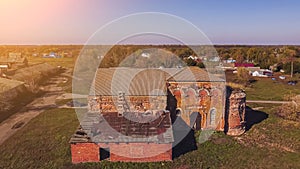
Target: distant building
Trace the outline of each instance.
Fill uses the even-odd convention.
[[[150,54],[145,52],[144,52],[140,55],[145,58],[149,58],[150,56]]]
[[[222,62],[221,62],[218,67],[219,67],[225,71],[228,70],[234,70],[237,68],[234,67],[234,63]]]
[[[0,57],[0,68],[3,69],[15,69],[24,67],[28,66],[28,61],[26,57],[23,57],[21,53],[9,53],[9,55],[7,57],[3,56],[5,57]]]
[[[190,59],[195,61],[199,63],[200,62],[202,62],[202,57],[199,57],[190,55],[190,56],[186,58],[187,60]]]
[[[22,53],[15,53],[11,52],[8,54],[8,58],[22,58]]]
[[[38,57],[40,55],[37,53],[33,53],[32,56],[34,57]]]
[[[61,58],[61,56],[54,52],[50,52],[49,54],[43,54],[43,58]]]
[[[223,61],[226,63],[235,63],[237,61],[232,58],[227,58],[229,59]]]
[[[269,77],[273,76],[273,71],[266,69],[258,69],[260,70],[256,70],[250,71],[251,75],[255,77]]]
[[[67,57],[69,58],[73,57],[72,52],[64,52],[62,53],[62,57],[66,58],[64,57]]]

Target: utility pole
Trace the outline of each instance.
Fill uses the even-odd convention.
[[[291,62],[291,79],[293,76],[293,59]]]

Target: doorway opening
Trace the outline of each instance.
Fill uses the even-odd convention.
[[[110,158],[110,149],[108,148],[100,148],[99,152],[100,156],[100,161],[105,160],[109,160]]]

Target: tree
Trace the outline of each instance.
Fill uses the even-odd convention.
[[[289,70],[291,70],[290,74],[291,72],[291,77],[293,77],[294,69],[294,63],[295,59],[296,51],[295,49],[286,47],[283,54],[285,56],[284,61],[285,62],[290,62],[291,64],[291,69]]]
[[[198,63],[194,60],[190,58],[186,60],[187,67],[188,66],[196,66],[197,64]]]
[[[240,67],[237,69],[237,80],[241,83],[245,85],[250,82],[251,78],[251,75],[250,75],[248,70],[246,68]]]
[[[279,107],[276,114],[281,117],[285,119],[295,121],[299,121],[300,119],[300,98],[299,96],[295,96],[291,98],[291,102],[283,104],[283,105]]]

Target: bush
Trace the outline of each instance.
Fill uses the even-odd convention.
[[[245,85],[249,84],[251,80],[251,75],[250,75],[248,70],[246,68],[240,67],[237,69],[237,81],[242,84]]]
[[[288,120],[296,121],[300,121],[300,96],[298,95],[299,96],[295,96],[290,103],[283,104],[283,105],[278,108],[277,114],[278,116]]]

